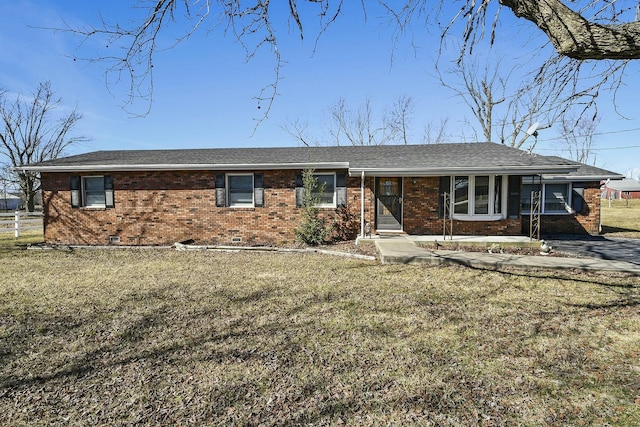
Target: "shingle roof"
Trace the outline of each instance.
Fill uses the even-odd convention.
[[[621,180],[611,180],[607,185],[608,188],[619,191],[628,192],[640,192],[640,183],[634,179],[629,178],[625,178]]]
[[[543,179],[564,180],[578,181],[583,180],[594,180],[617,179],[622,178],[622,175],[603,169],[573,161],[554,156],[547,156],[550,160],[565,161],[576,165],[577,169],[567,174],[560,175],[546,174],[543,175]]]
[[[99,151],[24,166],[19,169],[46,172],[76,171],[181,170],[299,169],[307,167],[318,169],[349,169],[351,174],[439,175],[463,172],[518,174],[575,172],[579,164],[561,158],[535,155],[503,145],[492,143],[454,143],[446,144],[366,146],[296,147],[262,148],[222,148],[200,149]]]

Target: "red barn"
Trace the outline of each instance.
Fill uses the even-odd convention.
[[[621,180],[611,180],[604,184],[603,189],[603,198],[612,200],[617,199],[623,200],[628,199],[640,199],[640,183],[634,179],[629,178],[625,178]]]

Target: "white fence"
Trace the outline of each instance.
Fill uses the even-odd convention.
[[[42,219],[42,212],[25,212],[15,211],[15,213],[0,213],[0,233],[5,232],[14,232],[15,239],[19,237],[21,232],[29,230],[42,230],[43,226]],[[13,218],[11,219],[3,219],[5,218]]]

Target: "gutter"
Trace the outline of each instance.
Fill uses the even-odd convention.
[[[365,209],[365,175],[364,170],[361,174],[361,196],[360,219],[360,235],[356,239],[356,245],[358,245],[360,240],[361,239],[365,238],[365,215],[364,217]]]
[[[349,171],[350,176],[356,176],[362,174],[369,176],[442,176],[461,174],[469,175],[480,174],[509,175],[537,175],[552,174],[556,173],[561,174],[566,174],[577,171],[578,166],[574,165],[558,165],[556,166],[511,166],[486,168],[482,167],[458,167],[436,168],[425,169],[417,168],[350,168]]]
[[[319,163],[286,163],[282,164],[270,163],[234,164],[137,164],[128,165],[124,164],[115,165],[103,164],[68,165],[51,166],[25,165],[14,168],[14,170],[22,171],[43,172],[67,172],[100,171],[110,172],[117,171],[183,171],[222,170],[285,170],[313,168],[314,169],[349,169],[349,162],[321,162]]]
[[[623,175],[566,175],[552,175],[542,174],[541,176],[542,180],[547,181],[564,182],[587,181],[600,181],[609,179],[613,180],[622,179]]]

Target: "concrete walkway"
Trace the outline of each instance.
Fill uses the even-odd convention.
[[[438,249],[434,250],[425,248],[417,245],[415,240],[429,240],[424,237],[414,238],[399,236],[398,237],[377,239],[375,243],[382,263],[393,264],[404,264],[415,263],[461,265],[479,268],[486,268],[495,269],[505,267],[528,269],[575,270],[598,272],[607,271],[625,273],[640,276],[640,265],[623,261],[599,259],[595,258],[576,258],[545,256],[503,254],[493,254],[486,252],[468,252]],[[473,238],[477,242],[483,238]],[[495,239],[490,242],[498,243]],[[509,241],[513,241],[512,237]]]

